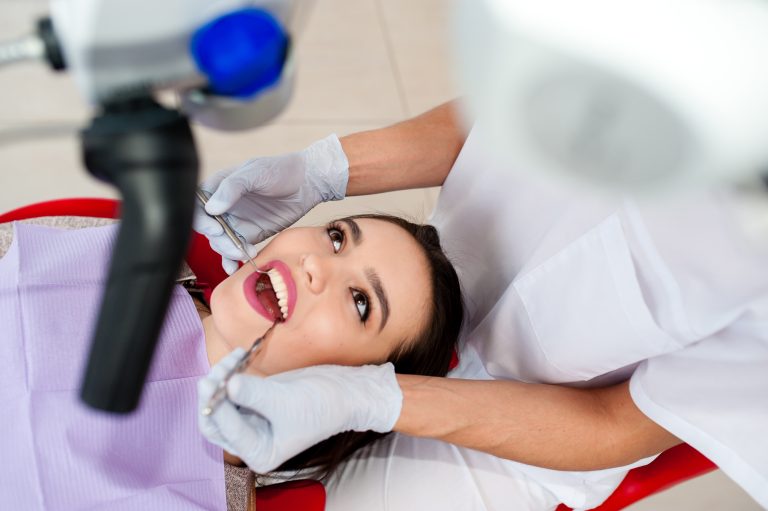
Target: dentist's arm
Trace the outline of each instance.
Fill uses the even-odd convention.
[[[349,177],[346,195],[365,195],[397,190],[437,186],[442,185],[467,137],[459,119],[457,99],[439,106],[416,117],[385,128],[353,134],[339,139],[349,162]]]
[[[583,471],[623,466],[678,444],[680,440],[645,416],[635,405],[630,395],[628,382],[600,389],[577,389],[556,385],[534,384],[506,381],[479,381],[404,375],[397,375],[398,382],[403,394],[403,407],[393,430],[413,436],[430,437],[524,463],[553,469]]]
[[[210,440],[240,457],[256,472],[268,472],[300,452],[337,433],[344,431],[397,431],[413,436],[430,437],[532,465],[561,470],[592,470],[625,465],[664,450],[679,443],[678,439],[646,417],[632,402],[627,382],[602,389],[576,389],[555,385],[531,384],[507,381],[476,381],[395,374],[392,363],[379,366],[348,367],[327,365],[299,369],[266,377],[235,375],[228,387],[228,398],[211,417],[200,416],[200,429]],[[199,385],[201,409],[217,385],[218,365]]]

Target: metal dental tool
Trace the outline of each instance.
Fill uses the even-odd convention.
[[[221,215],[209,215],[209,216],[215,219],[222,227],[228,237],[241,251],[245,257],[253,266],[256,272],[263,274],[267,273],[259,269],[248,253],[242,238],[229,225],[225,218]],[[208,201],[208,197],[204,191],[198,188],[196,192],[197,197],[204,207]]]
[[[242,372],[246,369],[252,358],[258,351],[262,342],[271,332],[279,321],[274,322],[272,326],[260,337],[256,339],[248,351],[242,357],[232,369],[228,371],[222,380],[218,384],[216,389],[210,398],[206,406],[201,413],[205,416],[210,416],[226,397],[227,393],[227,385],[231,377]]]

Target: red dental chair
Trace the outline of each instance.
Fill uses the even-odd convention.
[[[683,481],[714,470],[717,466],[687,444],[681,444],[666,451],[650,464],[631,470],[619,486],[607,500],[594,510],[613,511],[621,509],[645,497],[668,488]],[[257,511],[282,511],[286,510],[323,511],[325,507],[325,490],[320,482],[309,480],[287,482],[260,488],[257,492],[256,505]],[[119,202],[111,199],[84,198],[49,201],[22,207],[0,215],[0,223],[46,216],[78,216],[104,218],[119,218]],[[187,258],[187,262],[198,277],[199,283],[208,285],[211,289],[228,275],[221,268],[221,257],[211,249],[206,238],[194,232]],[[568,507],[561,504],[556,511],[569,511]]]

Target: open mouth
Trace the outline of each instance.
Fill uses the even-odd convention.
[[[248,276],[244,282],[244,293],[247,301],[255,311],[271,321],[287,321],[291,315],[296,299],[296,288],[289,268],[282,261],[272,261],[263,267],[264,273],[255,272]]]
[[[280,303],[281,301],[274,286],[280,287],[280,283],[274,284],[270,275],[276,270],[269,270],[268,274],[260,274],[255,285],[256,296],[259,302],[270,316],[276,321],[283,321],[287,315],[287,294],[283,299],[285,303],[282,307]]]

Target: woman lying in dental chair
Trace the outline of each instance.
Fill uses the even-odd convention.
[[[254,260],[261,270],[271,269],[270,277],[260,276],[247,264],[214,289],[209,303],[179,285],[175,289],[139,409],[127,418],[105,415],[82,406],[77,394],[116,229],[114,225],[68,230],[22,222],[0,225],[0,320],[4,326],[0,347],[0,396],[6,408],[0,425],[0,502],[3,509],[226,509],[224,457],[233,465],[240,462],[206,441],[197,429],[196,385],[199,379],[236,347],[245,349],[277,319],[282,320],[263,344],[248,370],[256,374],[272,374],[316,364],[364,365],[392,362],[400,373],[443,375],[448,371],[463,312],[457,275],[442,252],[436,230],[385,215],[344,218],[325,227],[293,228],[276,235]],[[322,479],[354,451],[384,435],[347,432],[323,442],[287,461],[280,469]],[[250,490],[229,487],[230,493],[251,494]]]

